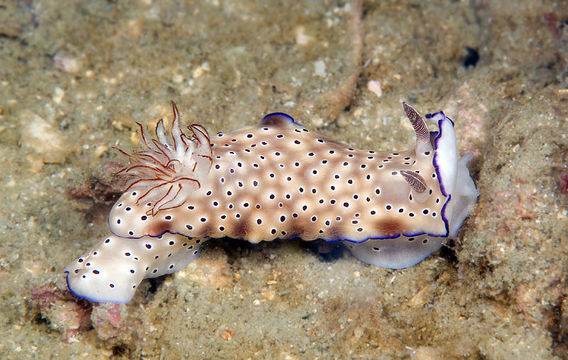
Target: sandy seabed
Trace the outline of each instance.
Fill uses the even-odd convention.
[[[0,304],[0,357],[8,359],[99,359],[110,358],[169,359],[519,359],[568,359],[568,1],[364,1],[359,12],[358,2],[333,1],[297,2],[236,1],[0,1]],[[334,245],[281,241],[253,246],[241,241],[226,239],[207,243],[198,259],[178,274],[145,282],[127,305],[91,304],[75,299],[66,291],[63,267],[92,246],[107,232],[106,214],[121,188],[111,176],[125,160],[111,148],[138,149],[137,121],[149,126],[170,115],[170,99],[178,103],[184,124],[201,123],[212,133],[254,124],[267,112],[285,111],[309,128],[356,147],[391,151],[411,148],[414,136],[399,104],[404,99],[423,113],[441,110],[454,119],[461,153],[474,152],[471,170],[481,194],[478,205],[463,227],[458,240],[414,267],[395,271],[363,264]]]

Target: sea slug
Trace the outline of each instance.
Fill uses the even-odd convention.
[[[453,122],[441,112],[425,116],[427,121],[438,126],[436,131],[430,132],[424,119],[410,106],[403,102],[403,108],[416,133],[416,147],[403,153],[356,150],[308,130],[284,113],[268,114],[258,125],[212,136],[201,125],[190,125],[188,134],[182,133],[178,108],[172,103],[174,117],[168,134],[161,119],[156,125],[156,139],[150,139],[139,123],[145,150],[128,155],[131,165],[120,172],[129,178],[129,186],[113,207],[109,216],[110,235],[91,251],[66,267],[67,284],[73,294],[92,301],[122,303],[129,302],[142,279],[159,276],[180,270],[197,257],[200,245],[209,238],[231,237],[256,243],[282,238],[320,239],[343,242],[353,255],[364,262],[390,268],[402,268],[414,265],[442,246],[447,239],[455,236],[477,199],[478,192],[466,166],[471,155],[458,158]]]

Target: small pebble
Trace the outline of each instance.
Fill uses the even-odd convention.
[[[294,31],[297,45],[302,46],[306,46],[314,40],[313,37],[310,36],[305,33],[305,29],[304,26],[297,26]]]
[[[81,70],[82,66],[80,59],[68,53],[64,52],[60,52],[55,55],[53,61],[54,59],[54,66],[58,69],[70,73],[76,73]]]
[[[66,154],[70,151],[65,145],[66,140],[54,127],[40,116],[29,110],[23,110],[20,114],[19,118],[22,125],[21,132],[22,130],[21,139],[22,143],[37,154],[33,157],[40,160],[44,163],[62,163],[65,159]]]
[[[378,97],[380,98],[382,95],[382,89],[380,81],[376,80],[370,80],[367,84],[367,89],[372,92]]]

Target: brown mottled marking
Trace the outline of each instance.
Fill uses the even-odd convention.
[[[208,224],[204,225],[198,235],[195,236],[197,237],[206,237],[210,234],[211,234],[214,228],[209,222]]]
[[[302,226],[295,221],[294,221],[290,228],[290,229],[287,235],[290,237],[299,236],[301,235],[304,230]]]
[[[404,228],[403,225],[400,221],[393,219],[383,219],[375,222],[375,228],[377,229],[377,233],[383,236],[392,236],[403,233]]]
[[[245,219],[241,219],[241,220],[236,222],[233,230],[231,236],[232,237],[240,239],[246,239],[249,231],[248,228],[248,224],[246,220]]]
[[[170,226],[171,222],[163,221],[154,221],[150,227],[148,229],[148,235],[153,236],[157,236],[162,234],[170,230]]]
[[[325,238],[336,240],[344,239],[344,233],[341,226],[333,226],[333,225],[328,229],[329,236]]]

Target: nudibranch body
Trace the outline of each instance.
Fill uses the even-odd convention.
[[[124,303],[129,302],[142,278],[159,276],[182,269],[197,256],[200,244],[210,238],[230,237],[255,243],[282,238],[320,239],[344,242],[356,258],[368,263],[390,268],[402,268],[414,265],[439,248],[447,238],[454,237],[479,195],[465,165],[472,155],[458,159],[456,138],[452,121],[440,112],[425,117],[438,126],[438,131],[430,132],[423,118],[409,105],[402,104],[416,134],[416,147],[409,151],[391,153],[357,150],[328,139],[301,126],[285,113],[269,114],[256,126],[210,136],[202,126],[191,125],[192,136],[188,137],[180,129],[178,109],[173,104],[174,118],[168,135],[161,120],[156,127],[156,139],[149,139],[140,125],[145,151],[130,155],[131,166],[121,172],[130,177],[130,186],[113,207],[109,216],[110,236],[88,254],[66,268],[69,289],[75,294],[93,301]]]

